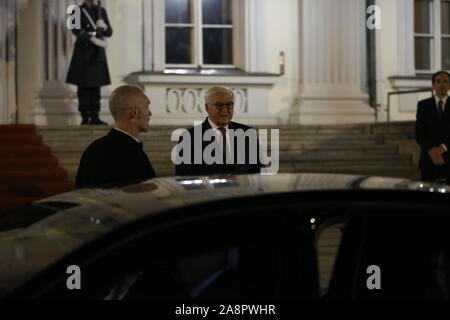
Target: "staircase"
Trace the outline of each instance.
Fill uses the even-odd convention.
[[[50,148],[42,144],[42,137],[37,134],[35,126],[31,125],[6,125],[0,127],[0,213],[27,203],[55,194],[71,190],[76,186],[68,180],[67,171],[58,167],[58,159],[53,156]]]
[[[391,124],[360,124],[356,125],[284,127],[280,130],[280,172],[344,173],[398,177],[416,179],[420,176],[417,167],[417,158],[419,151],[415,142],[411,123],[393,123]]]
[[[414,123],[409,122],[387,124],[330,125],[324,126],[297,126],[259,127],[263,129],[280,129],[280,172],[350,173],[354,174],[387,176],[417,179],[419,175],[417,164],[418,149],[413,137]],[[44,143],[52,148],[54,156],[59,159],[60,166],[66,170],[71,181],[75,180],[76,173],[81,154],[92,141],[104,135],[109,131],[111,127],[101,127],[83,126],[77,127],[38,127],[38,133],[43,136]],[[170,141],[172,131],[180,126],[153,126],[150,132],[141,135],[140,138],[158,176],[170,176],[174,174],[174,166],[171,161],[170,154],[176,143]]]

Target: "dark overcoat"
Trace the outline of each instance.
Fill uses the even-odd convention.
[[[436,166],[428,154],[427,151],[432,148],[444,144],[450,149],[450,100],[448,97],[444,110],[444,114],[442,118],[440,118],[437,108],[435,98],[433,97],[418,102],[415,130],[415,136],[421,150],[419,162],[419,167],[423,177],[431,177],[428,179],[449,178],[450,176],[450,150],[446,152],[442,155],[445,162],[445,166]]]
[[[76,184],[78,188],[82,188],[99,186],[110,187],[118,187],[156,177],[155,171],[146,154],[143,150],[142,143],[139,143],[130,136],[113,128],[107,135],[95,141],[86,149],[81,158],[76,179]]]
[[[90,40],[92,36],[91,33],[96,31],[94,27],[83,11],[83,9],[87,11],[95,24],[99,17],[98,6],[89,7],[84,3],[79,7],[81,15],[81,29],[73,29],[72,31],[76,37],[73,54],[67,76],[66,81],[68,83],[83,87],[99,87],[109,85],[111,81],[105,51],[105,49],[94,45]],[[103,34],[104,37],[111,37],[114,32],[110,24],[106,10],[101,7],[101,16],[109,28]]]
[[[202,163],[195,164],[194,152],[195,153],[194,143],[195,135],[194,137],[195,127],[192,127],[185,132],[189,134],[191,142],[190,147],[191,145],[190,163],[182,163],[175,166],[175,175],[180,176],[217,175],[226,174],[251,174],[260,173],[263,166],[261,162],[260,153],[259,142],[246,138],[243,150],[239,150],[238,147],[237,138],[235,137],[234,141],[233,164],[225,163],[221,164],[217,163],[210,164],[206,163],[202,156]],[[245,133],[248,130],[254,130],[253,128],[236,122],[230,122],[227,128],[235,130],[242,129]],[[215,141],[215,136],[209,141],[201,141],[201,152],[203,153],[208,146]],[[212,129],[207,118],[201,125],[202,136],[207,130]],[[238,154],[244,152],[245,152],[245,160],[243,164],[238,163]],[[250,150],[256,150],[256,163],[250,159]],[[181,157],[183,157],[183,150],[179,149],[176,153]],[[183,141],[184,138],[182,134],[178,142],[179,146]],[[256,143],[255,149],[250,144],[252,143]],[[214,157],[214,152],[211,153]]]

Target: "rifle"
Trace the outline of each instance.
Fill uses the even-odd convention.
[[[101,63],[106,61],[106,53],[104,48],[98,48],[98,55],[97,53],[98,62],[100,62]],[[101,2],[102,1],[98,0],[98,7],[97,5],[98,13],[98,20],[102,19],[103,21],[102,12],[102,7]],[[99,28],[97,28],[96,33],[96,37],[102,40],[104,40],[103,29]]]
[[[103,20],[102,13],[102,7],[101,2],[102,1],[98,0],[98,8],[97,6],[98,12],[98,20]],[[98,28],[97,31],[97,38],[104,40],[103,39],[103,30],[100,28]]]

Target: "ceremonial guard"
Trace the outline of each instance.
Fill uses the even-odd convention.
[[[80,6],[81,22],[80,28],[74,28],[72,31],[77,37],[73,54],[67,77],[66,82],[78,86],[77,92],[79,104],[78,109],[81,114],[82,120],[82,125],[107,125],[99,119],[100,105],[100,91],[101,87],[111,84],[109,71],[105,51],[107,44],[105,38],[112,36],[113,32],[106,10],[102,7],[100,0],[96,6],[93,0],[85,0],[83,4]]]

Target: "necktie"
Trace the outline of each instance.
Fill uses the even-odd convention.
[[[444,113],[443,105],[443,101],[441,99],[438,103],[438,111],[440,118],[442,118]]]
[[[226,144],[227,146],[226,137],[226,128],[220,127],[218,128],[222,135],[222,143],[223,151],[224,163],[227,161],[225,161],[226,159]]]

